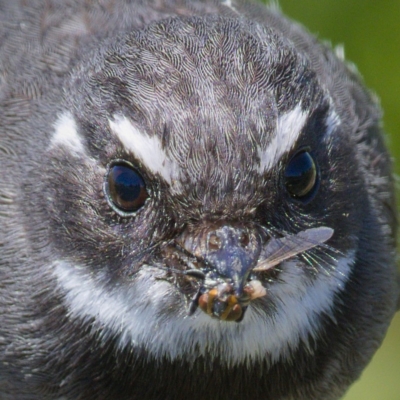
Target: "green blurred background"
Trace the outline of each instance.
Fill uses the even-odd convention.
[[[321,39],[329,39],[333,45],[344,44],[346,59],[356,64],[368,87],[379,95],[384,113],[384,126],[388,136],[388,142],[395,161],[395,172],[400,175],[400,0],[279,0],[279,4],[284,13],[290,17],[300,22]],[[400,312],[393,321],[383,345],[376,354],[358,382],[354,384],[345,397],[344,400],[400,400]]]

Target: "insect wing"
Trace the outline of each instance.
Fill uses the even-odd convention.
[[[267,257],[259,263],[258,266],[252,270],[256,272],[265,271],[286,260],[294,256],[324,243],[331,238],[334,232],[333,229],[326,227],[319,227],[302,231],[294,235],[290,235],[280,238],[271,238],[263,252]]]

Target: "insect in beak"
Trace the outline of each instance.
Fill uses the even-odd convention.
[[[267,295],[267,291],[260,281],[248,279],[250,272],[260,272],[269,270],[282,262],[324,243],[330,239],[334,233],[333,229],[326,227],[320,227],[305,230],[293,235],[289,235],[279,238],[271,238],[265,247],[260,250],[257,262],[252,267],[239,269],[243,274],[233,274],[229,276],[220,274],[217,268],[211,267],[201,275],[197,270],[186,271],[187,275],[200,277],[203,282],[199,290],[193,299],[189,307],[189,315],[193,314],[198,307],[209,316],[225,321],[234,321],[239,322],[243,319],[245,310],[252,300]],[[243,260],[244,256],[237,259]],[[237,273],[238,268],[234,269]]]

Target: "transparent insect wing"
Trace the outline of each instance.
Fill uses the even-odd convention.
[[[324,243],[330,239],[334,233],[333,229],[326,227],[319,227],[302,231],[294,235],[290,235],[280,238],[271,238],[264,251],[265,259],[260,262],[252,271],[258,272],[265,271],[286,260],[297,255]]]

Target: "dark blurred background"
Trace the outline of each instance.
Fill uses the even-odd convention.
[[[328,40],[335,46],[340,44],[344,45],[346,59],[354,63],[363,77],[367,86],[379,96],[384,113],[384,127],[387,134],[388,144],[395,161],[394,169],[396,173],[400,175],[400,0],[279,0],[279,4],[284,13],[290,17],[300,22],[321,39]],[[400,400],[400,313],[397,313],[383,344],[360,379],[349,391],[344,400]]]

